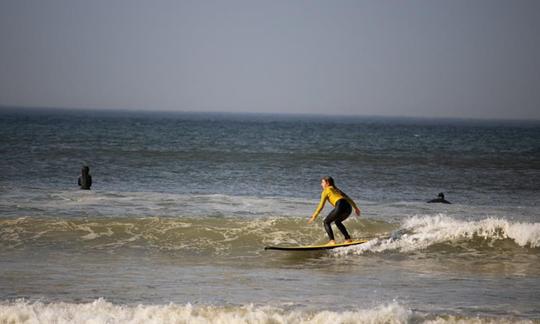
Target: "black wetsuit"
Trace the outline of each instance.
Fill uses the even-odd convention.
[[[438,203],[451,204],[451,203],[443,198],[435,198],[437,199],[433,199],[429,201],[427,202],[429,203]]]
[[[339,199],[335,205],[335,207],[327,216],[324,220],[324,226],[327,233],[330,239],[330,240],[334,240],[334,235],[331,226],[331,224],[333,221],[344,236],[347,241],[351,238],[342,222],[348,218],[352,211],[352,207],[346,199]]]
[[[78,179],[78,184],[80,187],[80,189],[86,190],[90,190],[90,188],[92,184],[92,178],[90,174],[89,173],[89,168],[85,167],[82,170],[81,175]]]
[[[443,194],[442,192],[438,194],[438,198],[428,201],[428,203],[437,203],[452,204],[449,201],[445,200],[444,192]]]

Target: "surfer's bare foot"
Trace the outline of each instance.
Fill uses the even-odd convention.
[[[352,239],[348,239],[343,242],[347,243],[351,243],[354,241]]]
[[[335,245],[336,244],[335,240],[331,240],[325,245]]]

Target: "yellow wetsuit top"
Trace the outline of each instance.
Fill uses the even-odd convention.
[[[329,186],[322,191],[321,195],[321,199],[317,208],[312,217],[316,217],[320,213],[324,206],[327,199],[333,207],[341,199],[346,199],[351,206],[354,210],[358,209],[356,205],[353,200],[340,190],[332,186]]]

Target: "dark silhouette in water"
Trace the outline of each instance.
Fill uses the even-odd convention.
[[[438,198],[428,201],[428,203],[439,203],[452,204],[449,201],[445,200],[444,195],[442,192],[438,194]]]
[[[89,173],[89,168],[88,166],[84,166],[81,171],[81,176],[79,176],[78,180],[78,184],[80,187],[80,189],[86,190],[90,190],[90,188],[92,184],[92,178],[90,174]]]

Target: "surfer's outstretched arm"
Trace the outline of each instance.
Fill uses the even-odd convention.
[[[326,191],[323,190],[322,194],[321,192],[321,199],[317,208],[308,221],[308,224],[311,224],[317,217],[321,211],[324,207],[325,203],[327,199],[327,195]]]

